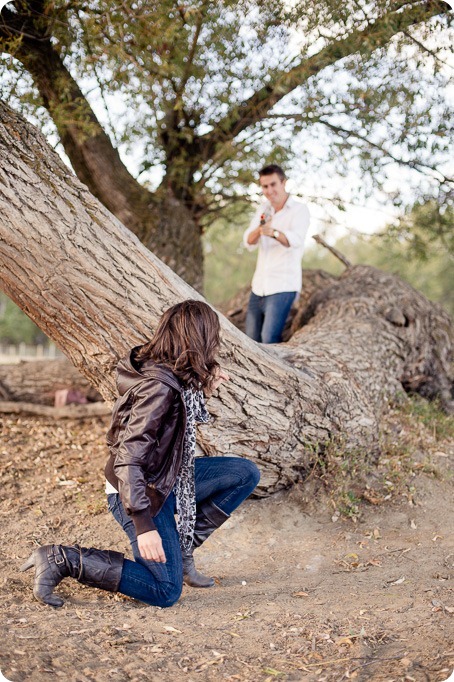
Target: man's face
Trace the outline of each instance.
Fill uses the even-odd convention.
[[[273,207],[281,205],[286,200],[286,192],[285,188],[286,180],[282,180],[277,173],[275,173],[268,175],[263,175],[258,179],[264,195],[270,202]]]

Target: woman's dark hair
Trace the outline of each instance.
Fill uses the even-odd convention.
[[[187,300],[173,306],[164,312],[152,339],[137,350],[134,359],[140,363],[150,359],[169,368],[185,385],[203,389],[208,388],[219,365],[215,359],[220,343],[220,323],[217,315],[209,305],[203,302],[195,300]]]

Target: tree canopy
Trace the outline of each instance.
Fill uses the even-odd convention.
[[[402,194],[393,196],[396,202],[420,199],[445,203],[452,187],[447,168],[450,118],[444,89],[451,70],[445,62],[452,37],[448,4],[441,2],[366,2],[330,0],[308,3],[243,0],[198,1],[182,4],[169,0],[157,3],[129,0],[119,5],[111,1],[17,0],[2,10],[0,21],[0,48],[12,57],[2,62],[2,96],[37,117],[48,131],[54,130],[80,180],[149,247],[189,281],[200,285],[202,251],[199,243],[201,231],[227,204],[247,194],[258,166],[271,159],[282,162],[294,175],[302,178],[301,189],[307,194],[342,200],[332,178],[355,173],[351,195],[361,199],[373,187],[395,190],[396,167],[408,169]]]

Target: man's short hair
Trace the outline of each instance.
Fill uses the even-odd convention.
[[[286,176],[283,170],[279,165],[275,164],[269,164],[261,169],[259,172],[259,177],[275,174],[277,174],[281,181],[286,180]]]

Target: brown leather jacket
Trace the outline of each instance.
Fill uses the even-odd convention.
[[[182,387],[175,375],[167,368],[149,361],[140,366],[134,359],[136,348],[117,365],[117,387],[120,396],[114,406],[111,425],[107,434],[107,441],[111,454],[105,468],[106,479],[119,491],[123,506],[133,520],[137,534],[157,529],[152,519],[160,510],[173,488],[181,465],[183,442],[186,425],[186,411],[182,393]]]

